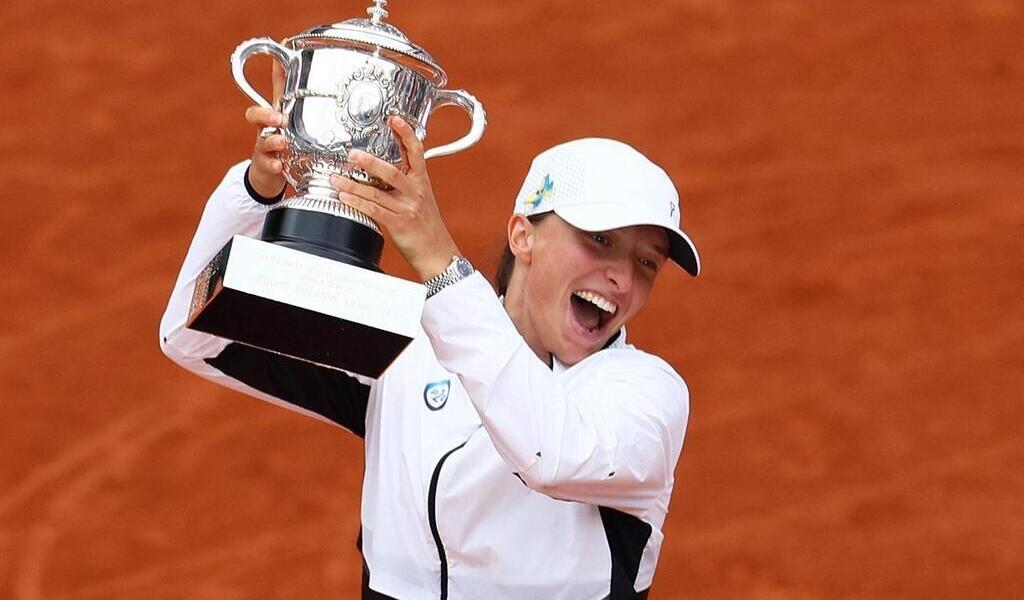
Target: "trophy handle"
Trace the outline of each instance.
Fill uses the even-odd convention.
[[[452,105],[457,106],[467,112],[472,117],[472,124],[469,132],[461,138],[451,143],[428,149],[424,155],[426,159],[455,153],[470,147],[479,141],[486,127],[486,114],[482,105],[474,96],[463,90],[439,90],[435,95],[431,112],[443,106]]]
[[[245,62],[254,54],[267,54],[278,60],[287,72],[290,62],[296,58],[297,54],[290,51],[270,38],[265,37],[250,39],[240,44],[233,53],[230,60],[232,69],[232,73],[236,83],[244,93],[261,107],[272,109],[271,103],[264,98],[250,85],[245,76],[244,69]]]

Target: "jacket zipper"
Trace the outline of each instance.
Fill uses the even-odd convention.
[[[440,600],[447,600],[448,594],[448,567],[446,555],[437,527],[436,510],[436,494],[441,468],[450,455],[465,446],[466,441],[450,450],[441,457],[434,469],[428,491],[428,520],[431,532],[437,549],[440,562]]]

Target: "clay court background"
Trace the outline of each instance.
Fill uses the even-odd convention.
[[[456,87],[469,89],[487,105],[491,126],[477,148],[430,164],[443,212],[469,258],[490,268],[501,246],[501,228],[532,154],[571,136],[600,135],[627,139],[665,166],[683,190],[685,224],[703,252],[705,272],[698,280],[667,272],[631,333],[634,342],[669,359],[690,383],[692,415],[652,598],[1014,598],[1024,584],[1024,443],[1020,434],[1024,385],[1024,6],[1011,0],[586,2],[394,0],[391,20],[438,58]],[[248,155],[254,133],[241,120],[246,101],[230,79],[227,58],[238,41],[263,34],[281,38],[312,25],[361,15],[363,0],[280,2],[11,1],[0,8],[2,249],[0,348],[0,597],[15,600],[133,598],[348,598],[357,595],[360,564],[355,547],[362,459],[359,442],[344,432],[215,387],[178,369],[158,352],[156,326],[202,205],[228,165]],[[465,126],[460,112],[438,113],[428,141],[449,140]],[[391,253],[385,264],[394,273],[408,273]]]

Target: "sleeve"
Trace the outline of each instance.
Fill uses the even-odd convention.
[[[458,374],[494,445],[506,464],[530,487],[552,497],[595,504],[634,513],[668,500],[688,418],[688,391],[682,379],[662,360],[635,350],[606,350],[618,353],[612,364],[570,389],[528,347],[483,276],[478,273],[436,294],[425,305],[423,324],[440,363],[451,372]]]
[[[244,161],[230,169],[208,200],[161,321],[159,333],[160,346],[165,355],[189,371],[216,383],[299,413],[346,428],[361,436],[365,433],[366,405],[373,380],[352,374],[323,367],[229,341],[223,338],[188,329],[186,325],[196,279],[212,257],[236,234],[256,236],[270,207],[259,203],[251,197],[245,184],[245,173],[250,161]]]

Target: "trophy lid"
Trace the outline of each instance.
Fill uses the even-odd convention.
[[[405,34],[395,27],[382,20],[389,15],[384,7],[388,0],[373,0],[374,6],[367,8],[370,19],[352,19],[333,24],[316,26],[285,40],[286,45],[293,48],[310,46],[323,47],[356,48],[370,51],[415,69],[440,87],[447,82],[447,75],[436,63],[431,55],[410,40]]]

